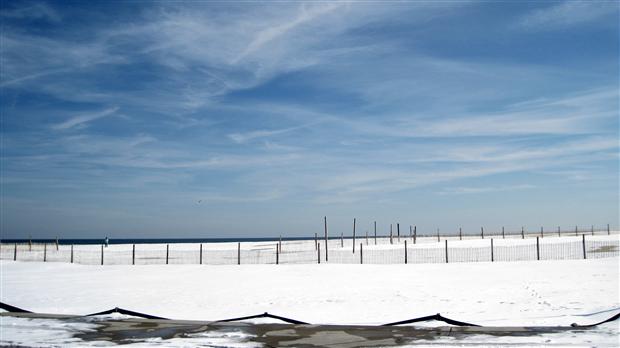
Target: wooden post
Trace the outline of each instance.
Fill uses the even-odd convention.
[[[105,264],[104,263],[104,246],[102,243],[101,248],[101,265]]]
[[[610,226],[611,225],[607,224],[607,232],[609,236],[610,234]]]
[[[558,237],[562,236],[561,235],[561,230],[559,225],[558,227]]]
[[[413,233],[414,231],[413,238],[413,243],[416,244],[417,234],[417,226],[414,225],[414,229]]]
[[[43,261],[46,262],[46,249],[47,243],[44,243],[44,252]]]
[[[439,227],[437,230],[437,239],[439,243],[440,241]]]
[[[241,257],[240,248],[240,242],[238,242],[238,248],[237,257],[238,265],[240,265],[240,255]]]
[[[360,243],[360,264],[363,264],[363,243]]]
[[[410,238],[413,238],[412,226],[410,224]]]
[[[582,234],[582,244],[583,258],[586,259],[586,255],[585,238],[585,234]]]
[[[494,262],[494,249],[493,238],[491,238],[491,261]]]
[[[448,263],[448,241],[446,238],[445,243],[445,262]]]
[[[315,233],[314,238],[315,246],[315,250],[317,249],[318,241],[317,237],[318,239],[317,233]]]
[[[400,234],[399,223],[397,223],[397,241],[400,242]]]
[[[502,228],[502,239],[505,239],[505,230],[503,225]]]
[[[343,234],[341,231],[341,248],[344,248],[343,238]]]
[[[170,263],[169,262],[169,244],[167,244],[166,251],[166,264]]]
[[[392,224],[390,224],[390,244],[393,244],[393,237]]]
[[[544,236],[544,231],[542,225],[541,227],[541,231],[540,229],[541,233],[541,236],[539,237],[543,238]]]
[[[356,218],[354,218],[353,225],[353,232],[352,241],[353,241],[352,245],[353,253],[355,253],[355,247],[356,229]]]
[[[524,239],[524,229],[523,225],[521,229],[522,239]]]
[[[14,261],[16,261],[17,257],[17,243],[15,243],[14,248]]]
[[[368,245],[368,231],[366,231],[366,245]]]
[[[462,240],[462,229],[463,228],[459,227],[459,240]]]
[[[324,218],[324,225],[325,249],[325,253],[326,261],[328,261],[328,232],[326,216]]]
[[[317,262],[319,265],[321,260],[320,253],[320,243],[318,243],[317,248]]]
[[[481,239],[484,239],[484,230],[482,226],[481,229]]]
[[[405,264],[409,263],[408,262],[407,247],[407,242],[405,239],[404,243],[405,249]]]
[[[202,266],[203,260],[203,246],[201,242],[200,246],[199,255],[199,264],[201,264]]]
[[[578,226],[575,226],[575,236],[578,236]]]
[[[540,251],[539,238],[537,235],[536,240],[536,246],[537,260],[540,260]]]
[[[276,246],[276,265],[280,264],[279,263],[279,249],[277,245]],[[317,243],[317,247],[318,249],[318,245]],[[316,240],[315,241],[316,243]]]
[[[594,235],[594,227],[592,224],[591,231],[591,235]]]
[[[135,265],[135,244],[133,244],[132,251],[132,265]]]
[[[282,243],[282,238],[280,234],[279,239],[279,241],[278,246],[280,250],[281,253]]]
[[[59,241],[57,236],[55,241],[56,247],[57,252],[59,249]]]
[[[375,245],[377,245],[377,236],[376,221],[374,221],[374,237]]]
[[[72,243],[71,248],[71,254],[70,263],[73,263],[74,261],[74,256],[73,247],[74,247]]]
[[[33,237],[29,236],[29,251],[32,251],[32,238]]]

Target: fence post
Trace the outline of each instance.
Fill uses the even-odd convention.
[[[440,241],[439,227],[437,230],[437,239],[439,243]]]
[[[400,242],[400,232],[399,223],[397,223],[397,241]]]
[[[390,244],[393,244],[393,235],[392,228],[392,224],[390,224]]]
[[[47,255],[46,251],[47,247],[46,249],[47,243],[44,243],[44,254],[43,261],[46,262],[46,253]]]
[[[410,227],[410,238],[413,238],[413,232],[411,224]]]
[[[505,239],[505,230],[503,225],[502,228],[502,239]]]
[[[405,239],[404,243],[405,249],[405,264],[409,263],[408,262],[407,247],[407,242]]]
[[[352,248],[353,253],[355,253],[355,245],[356,229],[356,218],[354,218],[353,225],[353,234],[352,238],[353,243]]]
[[[318,239],[317,233],[315,233],[314,238],[315,246],[315,250],[317,249],[318,241],[317,237]]]
[[[481,239],[484,239],[484,230],[482,226],[481,229]]]
[[[582,245],[583,255],[583,259],[586,259],[586,255],[585,238],[585,234],[582,234]]]
[[[133,244],[132,249],[132,265],[135,265],[135,244]]]
[[[14,259],[12,260],[16,261],[17,257],[17,243],[15,243],[14,250]]]
[[[541,236],[539,237],[543,238],[544,236],[544,231],[542,225],[541,227],[541,231],[540,229],[541,233]]]
[[[360,264],[363,264],[363,243],[360,243]]]
[[[539,242],[539,238],[537,235],[536,240],[536,248],[537,260],[540,260],[540,249]]]
[[[166,251],[166,264],[170,263],[169,262],[169,244],[167,244]]]
[[[74,256],[73,247],[74,247],[72,243],[71,248],[71,256],[70,263],[73,263],[74,261]]]
[[[59,241],[57,236],[55,241],[56,245],[56,249],[58,252],[59,248]]]
[[[33,237],[29,236],[29,251],[32,251],[32,238]]]
[[[446,238],[445,243],[445,262],[448,263],[448,241]]]
[[[561,230],[559,225],[558,227],[558,237],[562,236],[561,235]]]
[[[414,225],[413,243],[416,244],[417,234],[417,226]]]
[[[282,242],[282,238],[280,234],[279,239],[278,246],[281,252]]]
[[[594,235],[594,227],[592,224],[591,231],[591,235]]]
[[[321,257],[320,256],[320,243],[318,243],[317,248],[317,263],[320,264]]]
[[[366,231],[366,245],[368,245],[368,231]]]
[[[344,248],[343,238],[343,234],[341,231],[341,248]]]
[[[327,220],[325,215],[324,220],[324,228],[325,246],[325,251],[326,263],[328,260],[328,233]],[[317,246],[317,249],[320,245],[320,242]]]
[[[607,232],[609,236],[610,234],[610,226],[611,225],[607,224]]]
[[[280,264],[279,263],[279,249],[277,245],[276,246],[276,265]],[[318,247],[318,244],[317,245]]]
[[[237,258],[238,264],[239,266],[240,264],[240,254],[241,256],[240,249],[240,242],[238,242]]]
[[[521,231],[522,239],[524,239],[524,228],[522,225]]]
[[[578,236],[578,226],[575,226],[575,236]]]
[[[491,238],[491,261],[494,262],[494,249],[493,238]]]
[[[102,243],[101,248],[101,265],[105,264],[104,263],[104,246]]]
[[[200,246],[199,257],[199,264],[201,264],[202,266],[203,260],[203,246],[201,242]]]
[[[463,228],[459,227],[459,240],[462,240],[462,229]]]
[[[374,221],[374,240],[376,246],[377,244],[377,236],[376,221]]]

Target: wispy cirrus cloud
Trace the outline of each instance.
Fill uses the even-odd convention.
[[[56,23],[62,21],[62,16],[55,9],[44,2],[25,2],[26,6],[11,8],[4,3],[2,12],[0,12],[0,16],[9,19],[21,19],[40,20],[44,20]]]
[[[569,26],[587,23],[595,23],[602,18],[609,17],[618,17],[619,13],[619,7],[617,2],[613,1],[590,1],[568,0],[558,3],[552,2],[551,5],[541,9],[534,10],[519,19],[518,23],[521,27],[529,29],[546,30],[550,30],[561,29]]]
[[[110,116],[115,114],[119,109],[118,107],[112,107],[98,112],[82,114],[78,116],[73,117],[61,123],[52,126],[52,129],[57,130],[65,130],[78,127],[82,127],[86,125],[86,123],[99,119]]]
[[[521,184],[519,185],[496,186],[478,187],[461,187],[447,188],[442,190],[438,193],[442,195],[467,194],[473,194],[495,192],[500,192],[520,190],[527,190],[536,188],[536,185],[526,184]]]

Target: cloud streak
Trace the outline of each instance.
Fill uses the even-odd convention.
[[[89,122],[106,117],[110,116],[115,114],[119,109],[118,107],[112,107],[98,112],[85,114],[73,117],[61,123],[52,126],[52,129],[57,130],[65,130],[73,128],[77,128],[85,126]]]

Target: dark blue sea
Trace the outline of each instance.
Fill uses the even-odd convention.
[[[280,237],[261,237],[259,238],[146,238],[124,239],[109,239],[109,244],[162,244],[185,243],[213,243],[236,242],[251,242],[274,241],[280,240]],[[100,244],[104,243],[104,238],[100,239],[58,239],[59,244],[64,245],[71,245]],[[28,243],[30,239],[0,239],[0,243]],[[282,237],[281,241],[313,240],[315,237]],[[32,239],[32,243],[55,243],[57,239]]]

